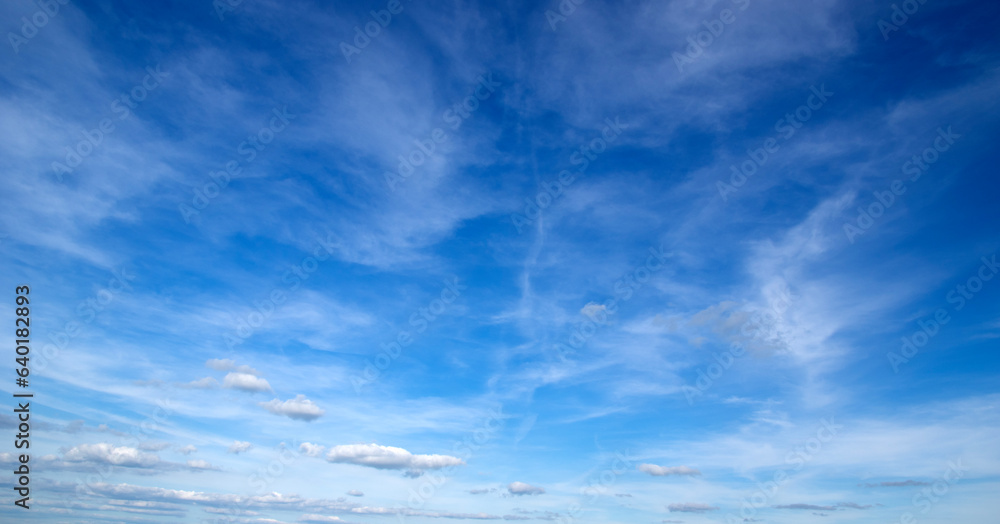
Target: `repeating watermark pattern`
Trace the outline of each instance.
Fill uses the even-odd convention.
[[[287,106],[273,108],[267,123],[240,143],[236,148],[237,158],[229,161],[225,165],[225,170],[211,171],[207,174],[210,180],[199,187],[193,188],[193,195],[190,206],[184,203],[179,204],[178,209],[185,223],[189,224],[228,186],[232,179],[242,172],[241,162],[245,165],[252,163],[257,157],[260,152],[264,151],[297,115],[289,114]]]
[[[85,129],[81,131],[83,139],[74,146],[65,146],[66,153],[64,162],[54,161],[51,166],[58,180],[62,183],[64,175],[73,173],[85,159],[91,155],[116,128],[114,121],[110,118],[103,118],[90,130]],[[146,74],[141,82],[121,94],[109,103],[110,111],[118,116],[118,120],[127,120],[150,93],[160,86],[163,80],[169,73],[163,72],[158,64],[154,67],[146,67]]]
[[[19,54],[20,47],[26,44],[32,39],[38,35],[40,30],[59,14],[60,10],[60,5],[64,6],[68,4],[70,0],[35,0],[40,8],[29,17],[26,16],[21,18],[22,24],[20,30],[20,35],[13,32],[8,32],[8,40],[15,54]]]
[[[316,239],[317,246],[313,249],[312,253],[290,267],[283,275],[281,280],[284,285],[275,287],[262,298],[251,301],[254,309],[249,314],[237,316],[232,332],[223,335],[224,342],[229,350],[241,344],[263,326],[278,309],[287,302],[290,296],[297,291],[310,276],[318,270],[321,262],[328,260],[334,253],[337,246],[334,241],[333,234],[329,233],[326,239],[320,238]]]
[[[421,480],[420,485],[415,489],[410,487],[407,502],[408,509],[415,510],[423,509],[426,504],[448,480],[447,476],[474,456],[484,446],[494,439],[499,432],[505,427],[507,416],[503,412],[502,404],[489,411],[487,415],[475,429],[461,440],[454,442],[451,448],[451,455],[461,459],[462,463],[449,465],[437,470],[427,472],[420,476]],[[406,512],[397,512],[397,519],[401,522],[405,521]]]
[[[371,44],[372,40],[380,36],[383,30],[391,24],[395,15],[402,13],[405,7],[401,0],[389,0],[386,4],[384,9],[370,11],[371,20],[362,25],[354,26],[353,46],[345,41],[340,41],[340,49],[347,63],[351,63],[351,56],[359,54]],[[408,2],[413,0],[405,0]]]
[[[586,2],[586,0],[560,0],[557,7],[558,12],[551,9],[546,10],[545,14],[546,20],[552,30],[555,31],[558,24],[566,21],[570,16],[576,12],[577,7]]]
[[[123,438],[118,441],[119,447],[127,448],[132,451],[139,449],[144,441],[148,440],[155,433],[161,430],[161,425],[166,424],[170,416],[175,412],[175,408],[170,397],[166,396],[156,401],[156,408],[152,414],[144,418],[140,423],[131,425]],[[93,489],[104,484],[119,468],[127,467],[112,463],[107,463],[102,465],[95,465],[95,472],[88,475],[84,478],[76,478],[75,501],[80,503],[85,496],[100,497]]]
[[[951,319],[947,309],[942,307],[937,309],[928,319],[921,319],[917,321],[919,329],[911,334],[902,338],[902,343],[899,353],[893,352],[887,353],[887,359],[895,374],[899,373],[900,365],[910,362],[930,340],[938,334],[943,326],[949,323]],[[955,312],[961,311],[984,287],[984,283],[993,279],[1000,270],[1000,266],[997,262],[995,253],[990,258],[984,257],[980,258],[982,263],[974,274],[966,279],[965,283],[957,285],[948,292],[945,298]]]
[[[684,385],[682,389],[689,405],[693,405],[695,398],[704,396],[705,392],[732,367],[736,360],[744,356],[748,345],[757,344],[773,345],[777,337],[776,328],[777,323],[791,304],[792,296],[787,288],[783,288],[780,292],[778,298],[772,302],[768,308],[754,311],[740,327],[738,334],[742,339],[732,342],[728,350],[712,355],[715,361],[703,369],[698,368],[695,386]]]
[[[926,4],[928,0],[905,0],[901,3],[901,7],[896,4],[891,5],[892,13],[888,21],[884,19],[878,19],[877,26],[886,42],[892,33],[900,30],[900,27],[907,23],[912,15],[916,14],[922,5]]]
[[[907,190],[906,184],[903,180],[897,179],[891,182],[888,190],[872,192],[875,200],[867,206],[858,206],[858,216],[853,224],[849,222],[843,223],[843,229],[850,243],[854,244],[857,237],[866,233],[874,226],[876,220],[885,214]],[[925,149],[919,154],[914,155],[902,165],[901,169],[904,174],[909,176],[910,182],[916,182],[940,159],[942,154],[948,151],[962,135],[954,133],[951,126],[946,129],[938,128],[938,136],[934,139],[933,144]]]
[[[825,445],[837,437],[844,426],[836,424],[832,416],[830,419],[821,419],[814,436],[808,439],[803,443],[795,447],[786,454],[784,461],[788,468],[780,469],[774,472],[771,480],[757,483],[757,489],[750,496],[742,498],[740,511],[738,515],[731,512],[726,515],[726,524],[734,524],[748,522],[753,522],[759,510],[769,505],[782,487],[792,478],[794,474],[800,471],[822,451]]]
[[[591,303],[584,306],[582,313],[588,318],[579,323],[566,342],[561,342],[554,345],[553,350],[560,359],[566,360],[574,353],[584,347],[588,340],[595,335],[599,327],[608,324],[612,316],[618,312],[619,305],[630,300],[636,292],[647,284],[655,273],[663,269],[669,256],[661,245],[659,248],[649,248],[649,255],[643,263],[626,272],[613,286],[614,297],[602,304]]]
[[[399,163],[395,173],[387,171],[383,173],[383,178],[391,191],[395,191],[398,184],[412,176],[417,168],[426,163],[436,151],[438,145],[448,139],[448,133],[443,129],[439,127],[431,131],[428,139],[413,139],[415,147],[407,154],[398,156]],[[481,106],[481,102],[489,100],[498,87],[502,87],[502,83],[494,81],[492,73],[487,73],[479,76],[478,83],[471,94],[459,102],[454,104],[442,114],[442,119],[453,131],[457,131],[468,118]]]
[[[962,458],[950,462],[944,474],[933,482],[930,486],[922,489],[912,497],[911,504],[921,515],[925,515],[946,495],[950,492],[952,486],[965,476],[969,469],[962,464]],[[908,511],[901,514],[897,522],[901,524],[918,524],[913,512]]]
[[[444,281],[445,286],[441,291],[439,297],[431,300],[426,307],[419,308],[410,315],[408,323],[415,330],[401,330],[397,333],[392,342],[380,344],[381,350],[373,359],[367,360],[364,368],[360,374],[352,376],[351,382],[356,394],[360,394],[362,388],[376,381],[387,368],[397,359],[401,356],[403,348],[407,347],[415,341],[414,335],[422,334],[428,329],[429,325],[446,312],[449,306],[455,302],[468,287],[459,283],[458,277],[452,277]]]
[[[214,0],[212,5],[215,16],[221,21],[225,21],[225,16],[238,10],[244,4],[245,0]]]
[[[277,457],[272,459],[264,466],[259,467],[257,471],[248,475],[247,482],[253,489],[254,496],[236,496],[231,505],[221,509],[224,513],[213,520],[214,524],[226,524],[236,522],[247,522],[247,518],[258,514],[250,509],[255,503],[259,502],[259,498],[274,492],[268,489],[286,473],[286,468],[290,466],[300,458],[303,453],[298,449],[302,442],[294,441],[292,446],[287,445],[283,442],[277,446]]]
[[[736,14],[732,9],[726,8],[720,11],[717,18],[702,23],[707,29],[685,39],[689,43],[682,53],[674,51],[672,57],[679,72],[683,73],[684,66],[693,63],[704,54],[706,49],[714,43],[723,33],[727,25],[735,24]],[[730,0],[742,12],[749,8],[751,0]]]
[[[609,494],[611,488],[623,474],[632,470],[635,464],[634,457],[629,457],[629,450],[624,452],[616,451],[612,463],[595,475],[590,477],[586,486],[580,488],[581,501],[574,502],[567,507],[565,513],[545,520],[553,520],[559,524],[569,524],[575,521],[585,509],[595,504],[601,496]]]
[[[62,330],[47,334],[51,342],[43,345],[39,356],[33,363],[33,368],[38,371],[44,370],[61,352],[65,351],[71,341],[81,335],[85,326],[90,324],[115,300],[116,296],[133,289],[131,283],[137,276],[123,268],[112,272],[112,276],[108,281],[107,286],[99,290],[92,296],[79,303],[75,310],[76,318],[65,323]]]
[[[805,103],[792,112],[787,113],[775,123],[774,129],[778,136],[766,139],[762,145],[756,149],[748,149],[746,152],[748,159],[743,161],[738,168],[736,164],[731,165],[731,174],[729,183],[717,180],[716,187],[723,200],[727,202],[729,194],[734,193],[746,183],[749,178],[754,176],[767,161],[771,155],[776,153],[780,150],[782,142],[786,142],[790,139],[820,110],[825,106],[828,101],[835,93],[826,91],[824,83],[819,88],[811,86],[811,92]]]
[[[605,125],[601,132],[601,136],[594,138],[588,143],[580,147],[570,155],[570,164],[579,166],[575,174],[568,169],[558,172],[557,181],[544,181],[539,184],[540,190],[532,197],[526,197],[523,214],[513,213],[510,218],[518,233],[523,233],[526,226],[530,225],[541,216],[542,212],[553,204],[577,178],[585,172],[591,163],[596,160],[598,156],[606,151],[610,145],[614,143],[628,126],[620,122],[620,117],[616,116],[613,120],[609,118],[604,120]]]

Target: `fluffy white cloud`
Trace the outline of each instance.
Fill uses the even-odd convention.
[[[321,445],[313,444],[308,442],[304,442],[299,446],[300,451],[308,456],[313,457],[319,457],[326,451],[326,447]]]
[[[641,464],[636,467],[639,471],[647,473],[653,476],[668,476],[673,475],[694,476],[701,475],[700,471],[686,466],[666,467],[653,464]]]
[[[346,494],[350,496],[359,497],[363,497],[364,495],[363,491],[357,490],[351,490],[346,493]]]
[[[247,451],[252,448],[252,444],[250,442],[240,441],[234,441],[228,448],[228,453],[237,454]]]
[[[508,492],[512,495],[520,496],[521,495],[535,495],[544,494],[545,490],[540,487],[533,486],[529,484],[521,482],[513,482],[508,485]]]
[[[274,399],[268,402],[262,402],[258,404],[274,414],[286,416],[292,419],[310,421],[322,416],[325,412],[313,402],[301,394],[292,399],[283,402],[278,399]]]
[[[205,366],[218,371],[231,371],[258,376],[261,375],[259,371],[246,365],[237,365],[235,361],[231,359],[209,359],[205,364]]]
[[[95,462],[130,467],[149,467],[157,464],[161,461],[157,455],[150,453],[145,453],[135,448],[122,446],[118,447],[108,443],[100,443],[96,444],[83,444],[73,447],[64,454],[63,459],[68,462]]]
[[[460,458],[444,455],[415,455],[402,448],[372,444],[337,445],[330,448],[325,457],[327,461],[334,463],[344,463],[365,466],[380,469],[407,469],[418,473],[424,470],[435,469],[466,464]],[[303,443],[299,449],[312,456],[318,456],[326,448],[308,443]]]
[[[263,378],[251,374],[238,372],[230,372],[223,378],[223,387],[231,389],[236,389],[251,392],[267,392],[272,391],[270,384]]]
[[[197,448],[192,445],[188,445],[177,449],[177,452],[186,455],[188,455],[192,453],[197,452]]]

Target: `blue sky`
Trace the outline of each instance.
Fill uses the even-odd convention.
[[[17,507],[7,487],[0,520],[31,522],[427,523],[519,520],[568,523],[905,523],[988,522],[1000,511],[999,278],[998,137],[1000,50],[994,31],[1000,7],[987,1],[865,2],[855,1],[579,2],[278,2],[259,0],[136,3],[44,0],[0,5],[7,46],[0,54],[0,236],[3,318],[15,319],[15,286],[30,285],[32,342],[30,388],[16,387],[12,348],[4,393],[31,391],[31,510]],[[15,404],[9,394],[0,460],[10,472],[17,467]]]

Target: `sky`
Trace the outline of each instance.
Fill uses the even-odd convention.
[[[1000,4],[983,0],[870,2],[856,0],[488,1],[25,0],[0,4],[6,46],[0,52],[0,316],[6,324],[0,420],[4,523],[413,523],[508,521],[571,523],[940,523],[993,521],[1000,508],[1000,307],[998,137],[1000,130]],[[15,318],[30,319],[28,378],[18,385]],[[27,411],[30,436],[18,435]]]

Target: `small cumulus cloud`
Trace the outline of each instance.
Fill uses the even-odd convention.
[[[223,388],[234,389],[250,392],[269,392],[273,390],[266,379],[251,374],[238,372],[230,372],[223,378]]]
[[[253,447],[250,442],[240,441],[234,441],[228,448],[228,453],[235,454],[239,454],[247,451]]]
[[[190,469],[198,471],[205,470],[217,471],[220,469],[217,467],[212,465],[204,460],[189,460],[185,463]]]
[[[347,495],[355,497],[363,497],[364,495],[363,491],[357,490],[351,490],[345,493],[347,494]]]
[[[217,371],[234,371],[240,373],[259,376],[261,373],[255,369],[246,365],[237,365],[235,361],[231,359],[210,359],[204,364],[208,367]]]
[[[533,486],[529,484],[521,482],[513,482],[508,485],[507,489],[510,494],[515,496],[528,495],[535,495],[544,494],[545,492],[544,488]]]
[[[402,448],[378,445],[379,444],[357,444],[333,446],[325,453],[325,458],[328,462],[352,464],[380,469],[387,469],[408,470],[414,476],[418,476],[425,470],[439,469],[452,466],[465,465],[464,461],[456,457],[444,455],[416,455]],[[327,448],[309,443],[303,443],[299,448],[309,456],[319,456]]]
[[[282,402],[278,399],[274,399],[268,402],[262,402],[258,404],[263,407],[273,414],[285,416],[297,420],[311,421],[316,419],[323,415],[325,411],[303,395],[299,394],[294,398]]]
[[[668,467],[651,464],[641,464],[637,466],[637,470],[653,476],[669,476],[673,475],[686,476],[697,476],[702,474],[699,470],[683,466]]]
[[[177,449],[177,452],[184,455],[188,455],[192,453],[197,452],[197,448],[195,446],[191,445],[187,445],[185,446]]]
[[[70,462],[95,462],[130,467],[149,467],[157,464],[161,461],[157,455],[150,453],[145,453],[135,448],[123,446],[117,446],[107,443],[100,443],[96,444],[84,444],[73,447],[64,453],[63,460]]]

